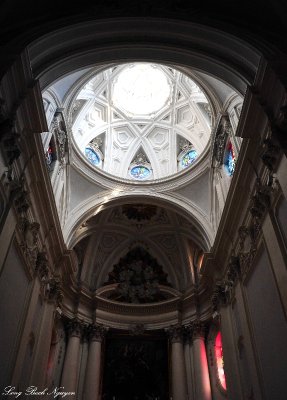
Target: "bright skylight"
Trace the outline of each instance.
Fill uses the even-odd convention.
[[[155,113],[163,107],[167,102],[170,96],[171,88],[166,75],[161,69],[154,65],[143,63],[135,63],[137,64],[132,64],[123,69],[114,84],[112,98],[114,105],[134,115],[147,115]]]

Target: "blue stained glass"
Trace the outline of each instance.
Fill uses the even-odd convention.
[[[147,178],[150,174],[151,173],[150,169],[144,166],[136,166],[132,168],[130,172],[132,176],[136,179],[143,179]]]
[[[233,175],[235,168],[235,158],[233,154],[232,148],[231,147],[228,151],[226,162],[225,164],[227,169],[228,174],[231,176]]]
[[[190,165],[194,162],[197,157],[197,153],[196,150],[191,150],[188,152],[182,157],[181,162],[181,166],[184,168],[188,167]]]
[[[100,163],[100,159],[96,152],[90,148],[88,147],[86,147],[85,150],[85,154],[89,161],[94,165],[98,165]]]

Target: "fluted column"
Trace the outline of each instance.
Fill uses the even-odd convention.
[[[62,376],[61,384],[64,388],[63,390],[67,392],[77,392],[78,377],[79,359],[80,353],[81,337],[83,328],[83,324],[78,319],[74,319],[69,322],[68,327],[68,343],[65,358],[63,371]],[[75,396],[71,396],[71,398],[75,398]]]
[[[101,325],[90,325],[89,340],[88,360],[87,363],[85,380],[84,391],[84,400],[96,400],[100,399],[100,388],[101,370],[102,366],[101,364],[102,344],[106,330],[106,328]]]
[[[195,398],[198,400],[211,400],[211,390],[209,374],[206,352],[205,341],[205,334],[206,328],[204,324],[200,321],[196,321],[192,324],[193,338],[193,345],[194,367],[194,372],[195,394]]]
[[[183,331],[181,326],[177,325],[171,327],[167,330],[168,332],[171,344],[171,357],[172,379],[172,400],[187,400],[187,390],[186,373],[184,356],[183,345]]]

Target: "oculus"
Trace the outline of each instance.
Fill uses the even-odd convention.
[[[118,76],[114,83],[112,96],[112,100],[115,106],[133,115],[148,115],[156,112],[162,108],[169,100],[171,91],[171,85],[167,78],[166,74],[155,65],[144,63],[135,63],[124,68]]]
[[[192,165],[197,156],[196,165],[202,153],[206,151],[210,144],[211,120],[208,116],[211,111],[209,101],[198,85],[187,75],[179,70],[160,64],[135,62],[127,64],[120,64],[104,69],[89,76],[89,80],[83,82],[76,96],[71,104],[71,115],[73,139],[80,153],[89,160],[92,165],[114,176],[140,182],[146,180],[155,180],[171,176]],[[181,140],[188,144],[183,149],[180,145]]]

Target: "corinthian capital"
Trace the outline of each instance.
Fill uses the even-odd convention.
[[[172,343],[182,342],[183,340],[183,327],[179,324],[175,324],[177,325],[173,325],[168,328],[166,328],[166,331],[168,335],[171,342]]]
[[[204,338],[207,332],[208,327],[206,322],[205,322],[198,320],[194,320],[191,325],[192,329],[193,339],[202,338]]]
[[[70,337],[81,337],[84,329],[84,323],[80,320],[76,318],[74,318],[68,322],[68,327],[67,325],[68,331],[69,338]]]
[[[97,324],[92,324],[94,325],[89,325],[88,330],[88,337],[90,341],[95,341],[102,342],[107,332],[108,328],[104,327],[103,325]]]

